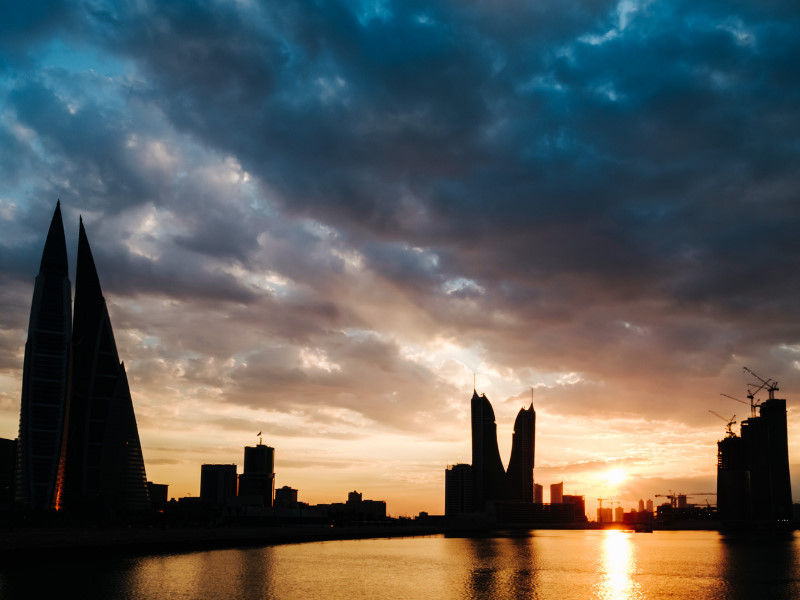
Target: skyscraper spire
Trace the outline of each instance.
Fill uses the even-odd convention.
[[[17,501],[37,510],[48,510],[57,506],[63,472],[64,427],[68,404],[69,343],[71,334],[71,284],[68,277],[67,253],[60,206],[57,202],[43,250],[39,273],[35,281],[24,359],[17,466]]]
[[[68,270],[68,264],[66,246],[63,224],[59,200],[57,203],[51,222],[46,240],[40,265],[40,273],[44,272],[51,273],[61,276],[66,275]]]

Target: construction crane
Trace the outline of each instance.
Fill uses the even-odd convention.
[[[720,393],[720,395],[731,399],[746,405],[750,406],[751,417],[756,417],[756,408],[759,403],[754,401],[754,395],[748,392],[748,396],[749,402],[740,399],[725,393]]]
[[[759,380],[761,383],[754,392],[750,392],[753,396],[765,388],[767,389],[769,396],[769,400],[774,399],[774,392],[779,390],[777,381],[770,379],[765,380],[750,369],[744,365],[743,370]],[[757,384],[753,383],[747,385],[756,388]]]
[[[602,511],[603,509],[603,502],[606,501],[612,503],[612,509],[613,507],[613,500],[609,499],[605,499],[599,498],[597,500],[599,504],[598,515],[599,519],[597,520],[602,523],[603,521]],[[612,517],[612,523],[613,521],[613,515]]]
[[[709,412],[726,422],[727,437],[734,437],[734,434],[732,430],[732,426],[736,423],[735,419],[736,415],[733,415],[729,420],[714,411],[709,409]]]
[[[655,497],[667,497],[670,501],[670,505],[674,508],[678,508],[678,499],[681,497],[687,498],[697,496],[706,496],[711,495],[716,496],[716,493],[694,493],[686,494],[678,493],[674,493],[670,489],[668,494],[656,494]]]

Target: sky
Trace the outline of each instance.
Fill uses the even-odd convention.
[[[341,502],[352,489],[385,502],[392,516],[443,513],[445,466],[471,460],[469,407],[474,385],[495,407],[501,456],[507,465],[516,411],[533,402],[537,414],[535,480],[546,487],[563,480],[564,492],[585,495],[591,517],[600,497],[632,509],[639,498],[715,491],[716,447],[729,418],[746,419],[750,408],[720,394],[744,400],[752,372],[777,382],[787,402],[794,499],[800,501],[800,169],[800,7],[795,1],[679,0],[437,1],[44,1],[9,3],[0,28],[0,438],[17,436],[23,358],[32,291],[50,218],[61,199],[73,284],[79,216],[83,217],[131,389],[149,480],[168,484],[171,498],[199,494],[200,464],[243,462],[243,447],[262,441],[276,449],[276,486],[294,486],[301,502]]]

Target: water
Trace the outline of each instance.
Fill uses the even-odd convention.
[[[522,598],[549,599],[601,599],[618,600],[654,598],[769,599],[800,598],[800,539],[756,542],[726,539],[714,532],[660,532],[641,534],[610,531],[538,531],[520,536],[481,539],[429,537],[325,542],[162,556],[83,562],[67,560],[59,564],[33,564],[6,569],[0,566],[0,599],[49,598],[176,600],[297,599],[324,598],[330,600],[361,598],[421,599]]]

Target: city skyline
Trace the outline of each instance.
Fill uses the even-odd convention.
[[[76,248],[79,214],[89,229],[120,356],[124,358],[149,480],[170,484],[170,496],[197,495],[200,463],[234,463],[259,430],[275,450],[275,485],[298,489],[300,500],[322,504],[354,488],[386,501],[390,514],[443,513],[444,464],[470,463],[470,396],[474,386],[493,400],[500,457],[509,457],[515,416],[533,400],[536,411],[536,482],[587,497],[586,513],[595,514],[594,498],[617,498],[628,508],[659,493],[712,491],[715,486],[717,445],[726,429],[708,410],[743,418],[747,409],[720,394],[746,399],[747,367],[777,382],[787,402],[789,455],[795,499],[800,498],[800,423],[794,405],[800,385],[800,308],[797,177],[800,79],[790,59],[798,54],[798,8],[786,2],[757,6],[703,2],[673,8],[628,0],[604,3],[508,5],[331,2],[290,8],[246,2],[170,5],[16,6],[0,27],[0,306],[0,437],[17,437],[25,343],[35,278],[54,205],[60,197],[68,248]]]

